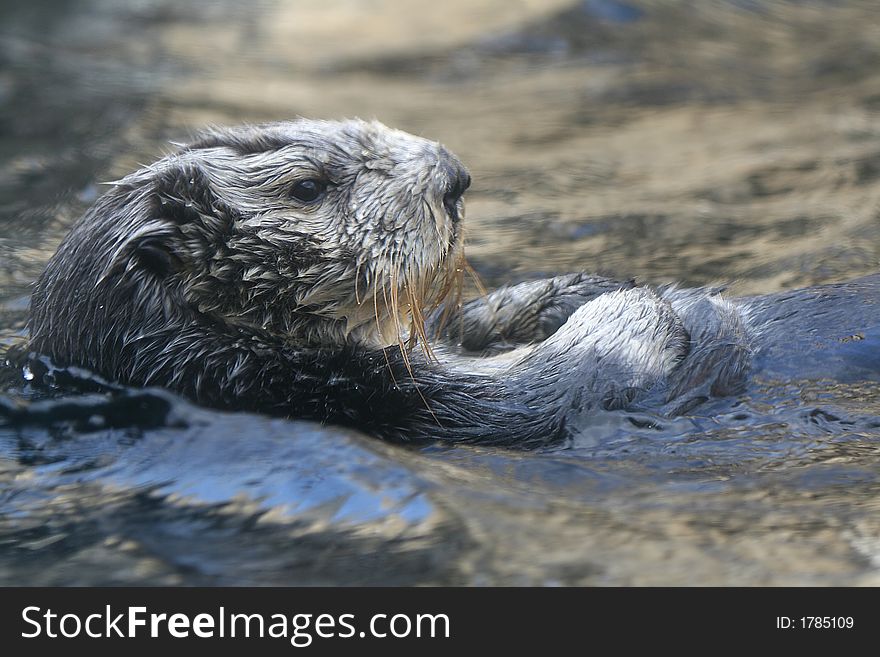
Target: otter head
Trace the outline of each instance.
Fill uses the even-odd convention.
[[[380,346],[424,335],[424,317],[461,277],[463,194],[471,179],[460,161],[439,144],[373,122],[300,120],[260,126],[213,130],[156,163],[121,180],[74,229],[54,260],[92,275],[81,298],[104,288],[108,294],[131,295],[134,303],[158,299],[151,312],[194,315],[231,326],[235,330],[253,328],[305,344],[337,344],[346,340]],[[44,278],[65,277],[51,265]]]
[[[308,342],[338,342],[343,339],[381,345],[400,340],[407,325],[415,328],[410,337],[423,332],[424,312],[439,302],[460,270],[462,197],[471,179],[460,161],[439,144],[372,122],[330,122],[301,120],[296,122],[210,131],[167,161],[168,169],[158,174],[157,197],[174,217],[191,217],[193,226],[181,225],[182,245],[168,244],[172,253],[187,265],[180,272],[184,297],[200,312],[237,325],[249,325]]]

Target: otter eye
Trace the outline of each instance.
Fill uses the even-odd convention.
[[[294,183],[290,191],[290,195],[299,201],[308,203],[316,201],[323,195],[326,190],[327,185],[322,181],[314,179],[306,179]]]

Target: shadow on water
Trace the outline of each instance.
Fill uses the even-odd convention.
[[[29,288],[75,217],[101,193],[101,184],[153,159],[203,125],[307,116],[365,116],[441,140],[467,162],[475,178],[468,205],[470,259],[488,285],[583,268],[656,282],[731,283],[734,293],[759,294],[876,272],[880,258],[880,44],[875,37],[880,22],[872,3],[552,1],[418,3],[405,11],[392,1],[260,3],[93,0],[78,4],[44,1],[0,5],[0,350],[23,342]],[[674,419],[632,413],[606,413],[585,419],[570,442],[538,453],[462,447],[400,448],[332,427],[201,409],[160,390],[121,390],[80,372],[22,370],[6,365],[0,378],[0,584],[880,584],[880,391],[874,382],[830,383],[821,377],[756,381],[741,398],[712,402]]]

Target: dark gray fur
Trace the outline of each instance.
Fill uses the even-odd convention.
[[[579,273],[505,287],[463,306],[440,331],[449,343],[432,363],[416,349],[407,358],[371,321],[362,295],[372,292],[375,305],[394,280],[430,277],[461,248],[459,205],[449,203],[449,190],[463,188],[464,166],[439,145],[374,123],[304,121],[211,131],[180,151],[118,182],[76,223],[38,281],[31,301],[30,348],[63,365],[84,366],[110,379],[134,386],[163,386],[205,405],[345,424],[397,441],[440,439],[534,447],[561,438],[570,414],[635,407],[680,413],[713,396],[733,395],[742,390],[761,344],[776,344],[771,300],[726,301],[710,291],[648,288]],[[313,208],[299,205],[287,196],[291,184],[305,177],[322,177],[331,183],[327,196]],[[385,307],[381,324],[394,322]]]

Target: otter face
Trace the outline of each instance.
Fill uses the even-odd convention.
[[[438,304],[462,275],[462,196],[471,178],[459,160],[439,144],[372,122],[333,122],[302,120],[261,126],[214,130],[149,168],[117,183],[123,188],[151,179],[154,190],[150,222],[158,237],[139,240],[127,253],[135,259],[134,267],[148,268],[195,311],[234,326],[254,327],[300,341],[336,344],[346,339],[381,346],[424,335],[424,315]],[[140,227],[126,226],[131,235]]]

